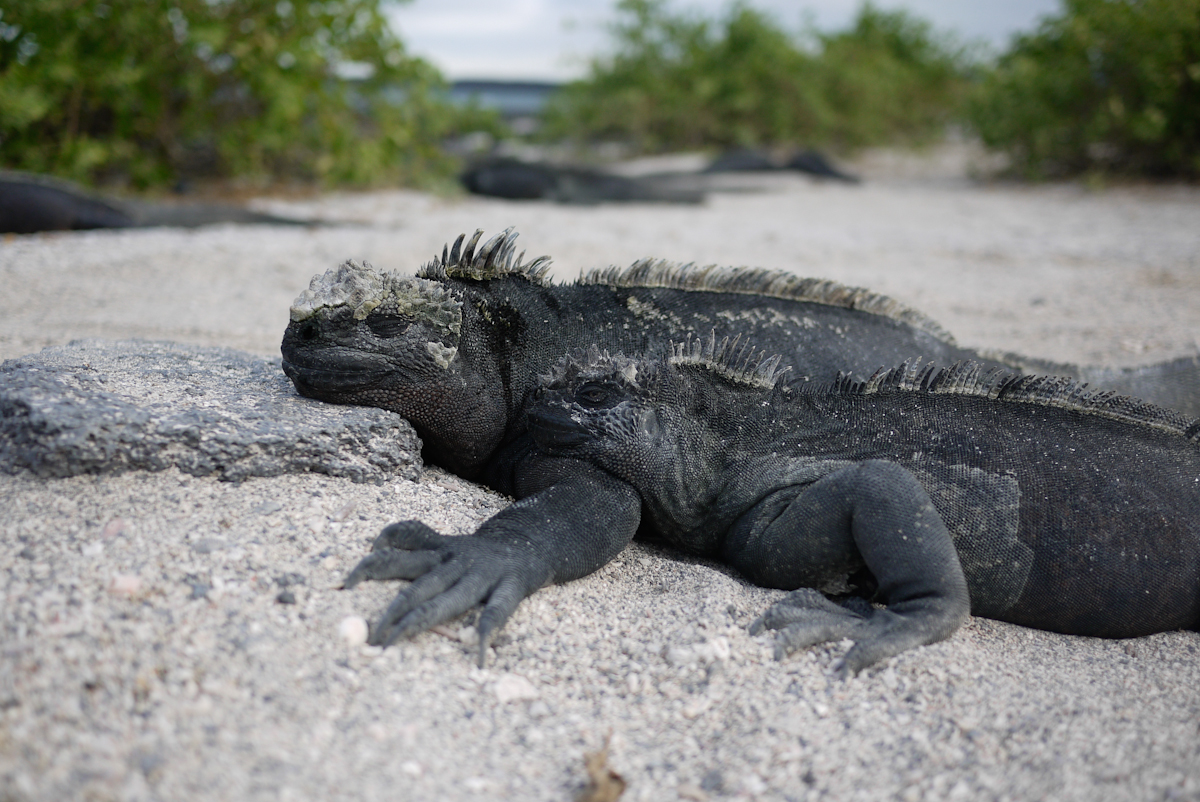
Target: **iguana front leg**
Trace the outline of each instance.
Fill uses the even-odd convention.
[[[398,595],[371,630],[370,643],[386,646],[456,617],[482,602],[485,606],[478,622],[480,666],[484,665],[487,646],[523,599],[547,584],[572,580],[594,572],[615,557],[631,540],[640,522],[641,499],[634,488],[585,462],[533,455],[522,462],[514,483],[521,499],[483,523],[472,536],[442,536],[418,520],[390,524],[376,540],[371,551],[348,576],[343,586],[348,589],[367,579],[412,579],[413,583]]]
[[[873,460],[835,471],[801,490],[790,488],[771,495],[742,517],[730,533],[723,555],[754,582],[776,587],[802,588],[779,602],[751,625],[753,635],[766,628],[782,630],[776,641],[777,659],[799,648],[848,637],[856,641],[837,669],[844,677],[908,649],[946,639],[967,619],[970,608],[968,587],[948,531],[922,486],[910,472],[895,463]],[[864,565],[878,582],[877,596],[887,606],[880,610],[836,604],[810,588]]]

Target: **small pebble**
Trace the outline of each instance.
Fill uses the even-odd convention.
[[[288,605],[296,604],[296,599],[294,593],[289,590],[282,590],[276,597],[277,603]],[[345,622],[343,620],[341,630],[345,629]],[[343,633],[343,637],[345,637],[344,632]]]
[[[536,687],[527,679],[517,674],[505,674],[496,681],[494,688],[494,692],[499,702],[504,703],[511,701],[533,699],[537,698],[540,694]]]
[[[109,584],[109,592],[119,595],[133,596],[140,592],[142,585],[142,581],[138,575],[130,574],[124,574],[113,577]]]
[[[351,646],[356,646],[364,644],[367,639],[369,631],[367,622],[361,616],[348,616],[341,621],[338,630],[339,636],[346,643]]]
[[[219,539],[207,537],[193,543],[191,547],[193,551],[199,554],[207,554],[224,549],[225,543]]]

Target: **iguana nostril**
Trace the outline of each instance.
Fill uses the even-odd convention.
[[[313,321],[308,321],[299,329],[298,336],[303,341],[313,341],[318,337],[320,332],[318,324]]]

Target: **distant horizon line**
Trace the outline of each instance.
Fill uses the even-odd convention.
[[[448,82],[454,85],[471,84],[478,84],[490,86],[516,86],[534,88],[558,88],[574,79],[562,80],[523,78],[489,78],[475,76],[463,78],[445,78]]]

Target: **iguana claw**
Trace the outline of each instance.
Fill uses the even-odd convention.
[[[484,666],[488,646],[526,595],[541,585],[536,576],[536,560],[532,554],[523,556],[511,545],[475,536],[443,536],[420,521],[404,521],[387,526],[372,545],[372,551],[349,574],[342,587],[348,590],[365,580],[412,579],[409,587],[399,593],[370,630],[369,644],[386,647],[457,617],[483,602],[484,608],[479,620],[479,666]]]

